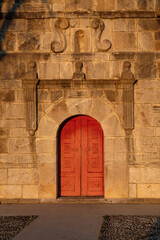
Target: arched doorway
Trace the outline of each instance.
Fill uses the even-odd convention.
[[[76,116],[68,121],[63,127],[60,134],[60,187],[59,191],[61,196],[104,196],[104,146],[103,148],[104,142],[103,132],[101,126],[95,119],[88,116]]]

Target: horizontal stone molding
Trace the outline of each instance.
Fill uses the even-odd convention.
[[[13,14],[14,13],[14,18],[17,19],[38,19],[55,18],[55,17],[59,18],[63,17],[72,19],[73,18],[77,17],[90,18],[99,17],[103,19],[107,19],[124,18],[130,18],[128,17],[135,18],[156,18],[160,15],[159,11],[127,11],[123,10],[125,11],[94,11],[91,13],[88,11],[75,11],[69,12],[71,11],[65,12],[54,12],[54,15],[52,12],[48,11],[43,12],[37,11],[38,12],[32,11],[28,12],[10,12],[10,14],[7,14],[7,12],[3,12],[3,18],[8,19],[13,19],[12,13]]]

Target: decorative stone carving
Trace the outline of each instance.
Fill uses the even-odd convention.
[[[136,81],[132,72],[131,71],[131,63],[127,61],[125,61],[123,67],[123,73],[122,71],[120,83],[122,84],[123,92],[123,126],[126,131],[126,135],[131,134],[131,133],[134,128],[134,84],[138,81]]]
[[[86,41],[85,36],[85,34],[83,30],[78,30],[75,34],[75,51],[76,53],[85,52],[85,48],[86,46],[84,45],[86,45],[85,41],[86,43],[85,39]]]
[[[96,43],[97,49],[100,51],[104,51],[102,52],[108,51],[111,47],[111,43],[110,41],[106,39],[101,42],[101,36],[105,27],[105,26],[104,22],[100,19],[94,19],[92,22],[92,26],[96,31]]]
[[[60,42],[56,41],[53,41],[51,44],[51,48],[54,53],[60,53],[64,52],[67,46],[67,41],[65,36],[62,30],[66,30],[69,26],[69,22],[68,19],[58,19],[55,24],[55,27],[60,39]]]
[[[23,79],[24,95],[26,103],[26,127],[30,135],[33,136],[35,133],[37,129],[38,125],[38,96],[37,92],[39,81],[38,79],[37,66],[36,62],[32,61],[28,63],[27,70],[28,70],[25,74],[25,78]]]
[[[82,71],[83,67],[83,62],[75,62],[75,71],[73,75],[73,79],[81,80],[85,79],[85,75]]]

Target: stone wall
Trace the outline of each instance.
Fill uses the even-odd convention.
[[[58,185],[57,162],[57,135],[60,124],[69,117],[80,114],[86,114],[100,121],[105,137],[105,199],[113,199],[151,199],[160,199],[160,96],[160,22],[159,18],[160,0],[68,0],[64,1],[58,0],[23,0],[15,2],[11,0],[7,0],[0,3],[1,18],[0,23],[0,45],[1,49],[0,56],[0,199],[56,199]]]

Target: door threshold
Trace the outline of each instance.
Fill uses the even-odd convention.
[[[106,200],[102,197],[58,197],[57,200],[58,202],[73,203],[104,203],[105,201]]]

